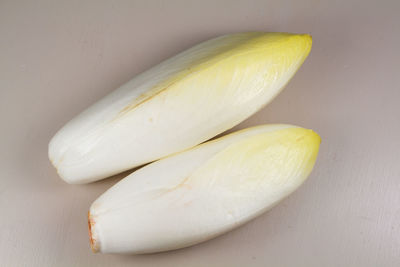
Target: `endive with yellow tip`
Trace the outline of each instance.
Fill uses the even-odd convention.
[[[316,160],[321,139],[314,131],[289,125],[264,125],[246,129],[200,145],[150,164],[126,177],[107,191],[92,204],[89,214],[89,231],[91,246],[95,252],[112,253],[151,253],[186,247],[215,237],[241,225],[267,210],[291,193],[301,185],[310,173]]]
[[[245,120],[273,99],[296,72],[310,52],[312,40],[310,36],[285,33],[249,32],[222,36],[197,45],[177,55],[142,73],[93,105],[68,123],[54,136],[49,145],[49,157],[61,177],[68,183],[85,183],[95,181],[189,148],[207,140]]]

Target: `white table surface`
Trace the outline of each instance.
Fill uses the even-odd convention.
[[[107,1],[103,0],[83,1],[15,1],[1,0],[0,6],[0,266],[303,266],[400,266],[400,18],[400,1],[335,1],[321,0],[299,1],[216,1]],[[313,129],[321,135],[322,141],[319,158],[312,174],[303,186],[274,209],[242,227],[218,238],[190,248],[151,255],[111,255],[93,254],[89,247],[86,215],[91,202],[123,176],[116,177],[92,184],[79,186],[68,185],[58,178],[47,157],[47,145],[51,137],[62,125],[89,105],[149,67],[199,42],[221,34],[248,30],[283,31],[313,34],[313,48],[306,62],[287,87],[271,104],[234,129],[274,122],[290,123]]]

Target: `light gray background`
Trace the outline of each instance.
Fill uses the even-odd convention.
[[[279,266],[400,266],[400,84],[400,30],[399,1],[325,1],[321,0],[299,1],[162,1],[80,1],[10,1],[0,0],[0,266]],[[116,177],[89,185],[77,186],[68,185],[58,178],[47,157],[47,144],[55,132],[73,116],[135,75],[161,61],[199,42],[221,34],[250,30],[311,33],[314,41],[311,53],[303,66],[285,89],[274,102],[234,129],[265,123],[279,122],[296,124],[316,130],[322,137],[320,154],[313,173],[302,187],[274,209],[235,231],[200,245],[172,252],[141,256],[92,254],[89,247],[86,217],[91,202],[123,176]]]

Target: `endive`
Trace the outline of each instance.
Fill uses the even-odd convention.
[[[186,247],[212,238],[239,226],[265,211],[299,187],[311,171],[316,160],[320,142],[319,136],[314,131],[289,125],[264,125],[237,132],[160,160],[144,167],[125,178],[108,190],[92,204],[89,214],[89,230],[91,246],[95,252],[114,253],[150,253]]]
[[[295,73],[310,52],[312,40],[310,36],[284,33],[271,33],[250,32],[222,36],[202,43],[167,60],[136,77],[89,108],[65,125],[52,139],[49,146],[49,157],[61,177],[69,183],[83,183],[98,180],[126,170],[192,147],[236,125],[247,118],[273,99]]]

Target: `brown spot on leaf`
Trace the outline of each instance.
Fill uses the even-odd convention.
[[[97,241],[93,235],[92,230],[94,228],[95,222],[93,218],[90,213],[89,211],[88,213],[88,227],[89,233],[90,245],[93,252],[96,253],[99,251],[99,245]]]
[[[175,83],[176,82],[172,82],[172,83],[158,90],[158,91],[154,88],[149,91],[142,94],[137,98],[134,99],[131,103],[126,106],[120,111],[119,111],[117,115],[113,120],[112,118],[111,122],[114,121],[122,116],[135,109],[141,105],[149,101],[155,97],[163,92]],[[153,92],[156,91],[155,93]]]

